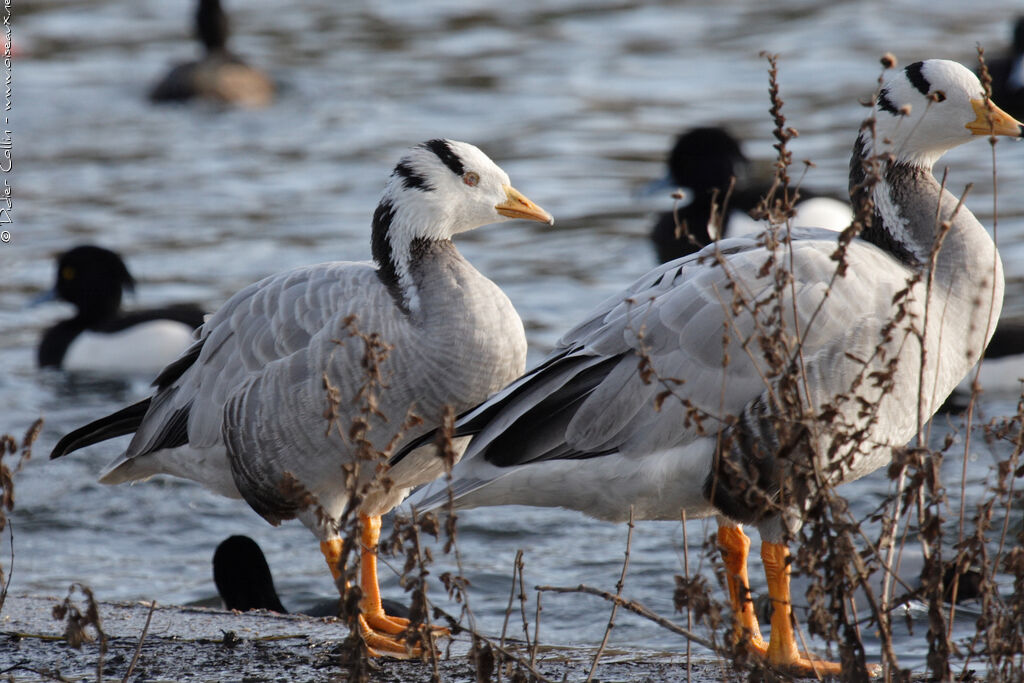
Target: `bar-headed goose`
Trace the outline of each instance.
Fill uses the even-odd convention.
[[[998,252],[983,226],[932,174],[932,166],[947,149],[989,134],[1021,137],[1021,124],[984,100],[981,82],[965,66],[932,59],[899,70],[878,93],[872,113],[856,137],[850,168],[851,197],[865,224],[860,234],[841,249],[848,235],[820,229],[794,230],[791,235],[727,238],[690,257],[661,265],[603,304],[563,337],[555,351],[538,367],[456,421],[455,437],[473,439],[451,474],[421,489],[408,502],[423,509],[446,504],[450,489],[457,507],[511,504],[566,507],[608,520],[644,519],[717,516],[737,637],[773,666],[799,676],[840,673],[839,665],[799,654],[791,621],[787,537],[801,523],[802,504],[816,489],[859,478],[890,462],[892,450],[906,444],[978,359],[989,340],[1002,305],[1003,275]],[[774,610],[769,641],[763,640],[749,597],[746,566],[749,543],[740,524],[755,524],[762,538],[762,557]],[[429,449],[426,436],[395,455],[395,461]]]
[[[412,487],[435,478],[443,469],[432,456],[379,473],[379,455],[439,424],[447,408],[465,411],[522,373],[527,345],[522,322],[505,294],[463,258],[451,240],[458,233],[514,217],[550,223],[552,217],[513,188],[506,173],[477,148],[467,143],[436,139],[413,148],[396,166],[372,219],[372,263],[335,262],[299,268],[268,277],[236,293],[202,326],[199,341],[158,376],[154,396],[68,434],[55,446],[51,458],[115,436],[135,433],[129,446],[100,479],[105,483],[132,481],[163,473],[192,479],[225,496],[242,497],[271,524],[297,517],[318,536],[326,559],[337,581],[342,542],[339,526],[350,502],[356,504],[362,523],[361,572],[363,635],[371,650],[398,655],[408,652],[400,635],[408,622],[388,617],[381,608],[375,567],[381,515],[401,501]]]

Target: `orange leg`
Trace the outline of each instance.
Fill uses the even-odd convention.
[[[360,633],[364,640],[371,656],[387,655],[398,658],[405,658],[418,655],[418,648],[411,649],[400,639],[388,633],[381,633],[371,628],[364,615],[360,614],[358,618]],[[321,542],[320,547],[336,583],[342,579],[342,572],[340,566],[342,539],[335,538]],[[377,591],[377,601],[379,606],[379,591]],[[364,596],[362,603],[366,601]]]
[[[773,609],[771,620],[771,635],[767,653],[767,661],[775,668],[798,677],[813,677],[836,676],[841,675],[841,667],[838,663],[830,662],[803,655],[798,650],[793,625],[793,617],[791,604],[789,556],[788,547],[784,544],[762,542],[761,554]]]
[[[734,527],[719,524],[718,532],[718,544],[723,556],[730,599],[734,615],[734,636],[739,643],[746,640],[748,648],[754,653],[763,656],[767,653],[768,646],[762,637],[750,595],[747,560],[749,554],[750,540],[738,526]]]
[[[421,650],[418,646],[410,648],[400,636],[409,626],[408,619],[388,616],[382,608],[377,572],[377,551],[381,527],[381,516],[360,515],[361,527],[360,570],[360,583],[361,593],[359,623],[361,634],[373,655],[385,654],[393,657],[404,658],[419,655]],[[321,550],[337,583],[341,577],[340,563],[342,540],[339,538],[321,542]],[[436,634],[447,634],[447,629],[431,627]]]
[[[403,618],[387,616],[382,607],[377,572],[377,548],[379,541],[381,525],[381,516],[372,516],[360,515],[362,529],[360,559],[360,585],[362,592],[360,607],[366,622],[373,630],[397,636],[408,628],[409,621]]]
[[[409,620],[404,618],[388,616],[382,608],[377,572],[377,549],[379,541],[381,525],[381,517],[361,515],[362,531],[360,561],[360,585],[363,593],[360,608],[367,624],[376,631],[397,635],[403,633],[409,626]],[[446,627],[430,626],[430,630],[437,635],[446,635],[450,632]]]
[[[336,584],[342,579],[342,572],[340,567],[342,546],[342,539],[338,538],[334,538],[320,542],[320,549],[327,563]]]
[[[721,549],[727,574],[727,584],[734,613],[734,635],[739,640],[747,639],[747,647],[754,654],[765,658],[772,667],[797,677],[813,677],[836,676],[841,674],[840,664],[818,659],[808,655],[801,655],[797,647],[791,604],[789,554],[787,545],[763,542],[761,554],[773,608],[771,620],[771,637],[767,645],[763,640],[750,596],[747,563],[750,541],[740,527],[719,525],[718,544]],[[869,675],[876,676],[881,671],[878,666],[869,666]]]

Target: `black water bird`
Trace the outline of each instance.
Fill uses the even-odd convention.
[[[748,160],[735,137],[721,127],[699,127],[685,131],[678,136],[666,159],[667,174],[665,178],[649,186],[647,192],[680,188],[684,195],[675,210],[660,212],[650,234],[659,262],[667,262],[695,252],[717,239],[765,229],[766,224],[751,219],[750,212],[757,208],[770,186],[766,183],[758,183],[748,177]],[[801,190],[803,200],[797,207],[796,225],[811,225],[839,230],[849,225],[852,215],[848,203]]]
[[[248,64],[228,48],[229,19],[221,7],[220,0],[199,0],[195,16],[195,33],[203,51],[201,58],[175,65],[150,91],[149,98],[156,103],[185,101],[193,98],[246,107],[262,107],[272,103],[275,93],[275,83],[266,73]]]
[[[221,542],[216,549],[212,560],[214,581],[220,597],[227,609],[243,611],[264,609],[284,614],[300,614],[316,617],[339,616],[339,598],[321,600],[310,606],[289,611],[283,605],[274,584],[272,573],[262,550],[254,540],[246,536],[234,535]],[[408,619],[409,611],[403,604],[382,597],[382,605],[388,614]]]
[[[35,301],[60,300],[71,304],[77,309],[73,317],[60,321],[45,331],[38,347],[37,360],[40,367],[58,367],[71,371],[110,376],[141,375],[153,376],[192,343],[194,330],[203,323],[203,312],[194,304],[183,304],[151,309],[126,311],[121,308],[123,293],[134,291],[135,281],[121,257],[113,251],[93,245],[81,245],[60,254],[56,262],[55,287]]]
[[[1013,32],[1011,45],[1008,53],[1001,57],[994,58],[988,61],[988,70],[991,77],[992,99],[999,102],[1003,109],[1017,118],[1024,118],[1024,16],[1020,16],[1015,22]]]
[[[227,609],[246,611],[257,609],[265,609],[281,613],[287,613],[280,600],[274,585],[272,575],[265,557],[259,545],[248,536],[234,535],[221,542],[216,549],[213,558],[213,578],[219,594]]]

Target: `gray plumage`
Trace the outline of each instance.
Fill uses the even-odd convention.
[[[457,421],[456,435],[474,437],[450,480],[458,508],[512,503],[577,509],[604,519],[645,519],[678,519],[682,509],[690,518],[718,514],[738,522],[756,523],[764,539],[779,542],[784,523],[799,524],[799,504],[783,519],[770,501],[792,470],[779,453],[797,447],[830,485],[861,477],[890,461],[892,448],[906,444],[983,352],[1001,308],[1004,276],[997,251],[981,224],[931,174],[932,165],[945,150],[986,133],[978,121],[982,86],[965,67],[936,60],[909,66],[890,81],[880,96],[894,109],[877,108],[874,138],[870,125],[862,128],[851,164],[851,194],[869,216],[867,229],[846,249],[844,273],[836,274],[839,234],[824,230],[792,230],[792,243],[773,246],[764,236],[728,238],[696,254],[658,267],[600,306],[563,337],[547,361]],[[805,419],[780,433],[780,418],[795,414],[783,408],[781,375],[798,376],[793,393]],[[417,491],[409,502],[425,510],[446,502],[449,482],[443,478]],[[878,184],[863,190],[862,163],[879,154],[891,154]],[[929,288],[927,267],[942,220],[952,226],[937,254]],[[779,366],[767,361],[780,347],[762,343],[777,330],[786,341]],[[769,257],[792,274],[792,282],[777,290]],[[1019,124],[1004,122],[997,133],[1020,136]],[[763,498],[747,497],[750,483],[762,489]],[[741,469],[751,476],[748,482],[729,474]]]
[[[242,497],[271,523],[297,516],[323,539],[337,535],[337,524],[351,493],[345,468],[358,459],[360,439],[349,431],[368,405],[365,439],[368,450],[383,452],[438,425],[446,405],[458,412],[476,404],[522,372],[527,344],[522,324],[507,296],[463,258],[450,240],[455,233],[516,216],[551,222],[550,216],[510,188],[507,175],[473,145],[438,139],[415,148],[396,166],[375,217],[373,243],[377,263],[334,262],[294,269],[254,283],[231,297],[202,327],[196,345],[158,379],[158,386],[127,450],[102,476],[103,483],[119,483],[163,473],[192,479],[224,495]],[[359,510],[367,515],[381,514],[400,501],[410,487],[435,477],[440,467],[432,458],[389,474],[395,486],[375,488]],[[384,356],[371,404],[366,392],[368,350]],[[376,462],[366,463],[360,470],[360,483],[372,480]],[[318,508],[307,506],[306,492],[315,496]],[[424,182],[409,184],[411,175]]]

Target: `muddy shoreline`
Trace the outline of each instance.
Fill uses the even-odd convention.
[[[346,681],[350,673],[341,660],[340,646],[349,632],[338,620],[264,612],[234,613],[216,609],[156,605],[147,630],[145,626],[151,612],[149,603],[101,603],[97,606],[108,641],[102,672],[103,680],[121,680],[130,671],[129,681]],[[0,615],[0,673],[17,681],[96,681],[100,647],[96,640],[73,649],[64,638],[65,623],[53,618],[53,608],[63,601],[52,598],[9,596]],[[689,681],[701,683],[742,678],[722,662],[705,660],[692,662],[688,676],[685,653],[606,649],[593,680],[608,681]],[[578,648],[540,648],[535,669],[551,680],[585,681],[596,647]],[[454,637],[446,655],[437,664],[442,681],[476,681],[475,665],[469,660],[470,639],[466,634]],[[399,683],[431,680],[433,665],[421,661],[375,660],[371,680]],[[139,659],[131,665],[137,649]]]

